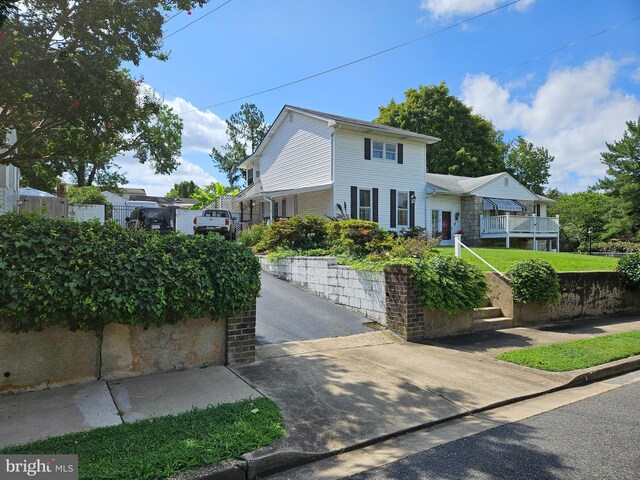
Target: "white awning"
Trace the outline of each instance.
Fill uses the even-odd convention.
[[[484,198],[483,207],[484,210],[511,211],[525,211],[526,209],[524,205],[515,200],[507,199]]]

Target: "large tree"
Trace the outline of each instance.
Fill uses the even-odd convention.
[[[626,226],[618,231],[618,235],[640,235],[640,116],[636,122],[631,121],[627,122],[627,128],[621,140],[606,144],[608,151],[601,154],[603,163],[607,166],[607,176],[596,185],[599,188],[618,201],[619,207],[627,219]]]
[[[226,133],[229,139],[227,143],[222,147],[222,152],[214,147],[210,156],[218,169],[225,173],[231,187],[237,187],[241,182],[242,176],[238,166],[250,155],[255,151],[269,129],[269,125],[265,121],[263,113],[253,104],[242,104],[239,111],[231,115],[227,121]]]
[[[201,189],[192,181],[184,181],[173,185],[175,186],[166,194],[166,197],[171,198],[194,198],[194,194]]]
[[[509,147],[505,161],[506,170],[518,180],[522,184],[535,193],[542,195],[548,182],[550,165],[554,159],[545,147],[537,147],[520,136],[508,145]]]
[[[607,225],[611,220],[613,208],[613,203],[611,198],[601,193],[591,191],[571,194],[562,194],[556,199],[556,203],[550,206],[548,212],[550,216],[559,215],[563,233],[568,240],[578,242],[585,242],[590,235],[593,241],[606,240]]]
[[[181,140],[181,121],[152,91],[120,65],[127,61],[137,66],[144,56],[166,61],[167,55],[162,50],[163,13],[172,9],[189,9],[205,0],[115,0],[107,2],[52,0],[25,0],[18,11],[11,13],[4,25],[0,48],[0,139],[6,151],[0,154],[0,163],[15,163],[21,166],[42,160],[81,163],[100,156],[108,158],[114,152],[133,151],[141,162],[149,162],[158,173],[167,173],[176,169]],[[4,136],[13,128],[18,132],[18,142],[8,145]]]
[[[410,89],[405,92],[405,101],[398,103],[393,100],[386,106],[379,107],[380,115],[373,121],[419,133],[440,137],[441,141],[429,147],[428,172],[475,177],[504,171],[504,155],[506,148],[501,131],[496,130],[491,122],[481,116],[476,114],[458,98],[450,94],[445,82],[438,85],[420,86],[416,89]]]

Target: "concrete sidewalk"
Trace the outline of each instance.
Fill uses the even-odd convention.
[[[241,478],[251,478],[345,450],[351,450],[396,435],[478,411],[575,384],[600,372],[608,374],[640,367],[640,356],[587,370],[567,373],[547,373],[495,360],[495,355],[503,350],[565,341],[623,331],[640,330],[640,315],[537,329],[515,328],[466,337],[451,338],[425,344],[407,343],[384,331],[334,338],[259,346],[257,363],[239,367],[209,367],[109,382],[94,382],[42,391],[0,396],[0,445],[133,421],[153,415],[165,415],[214,404],[265,395],[279,404],[286,422],[286,436],[271,446],[246,455],[240,465],[222,465],[224,475],[237,474]]]

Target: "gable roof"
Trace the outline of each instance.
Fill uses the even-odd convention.
[[[365,132],[376,132],[407,138],[414,138],[423,141],[428,144],[436,143],[441,140],[439,138],[385,125],[327,113],[295,106],[285,105],[278,115],[254,153],[239,165],[240,168],[245,167],[254,156],[260,156],[275,133],[286,117],[289,112],[293,112],[308,116],[325,121],[331,125],[346,125]]]
[[[504,175],[508,175],[505,171],[499,173],[478,177],[467,177],[441,174],[427,173],[427,186],[439,192],[459,194],[469,194],[479,188]]]

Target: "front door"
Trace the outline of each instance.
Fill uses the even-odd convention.
[[[451,240],[451,211],[442,211],[442,240]]]

